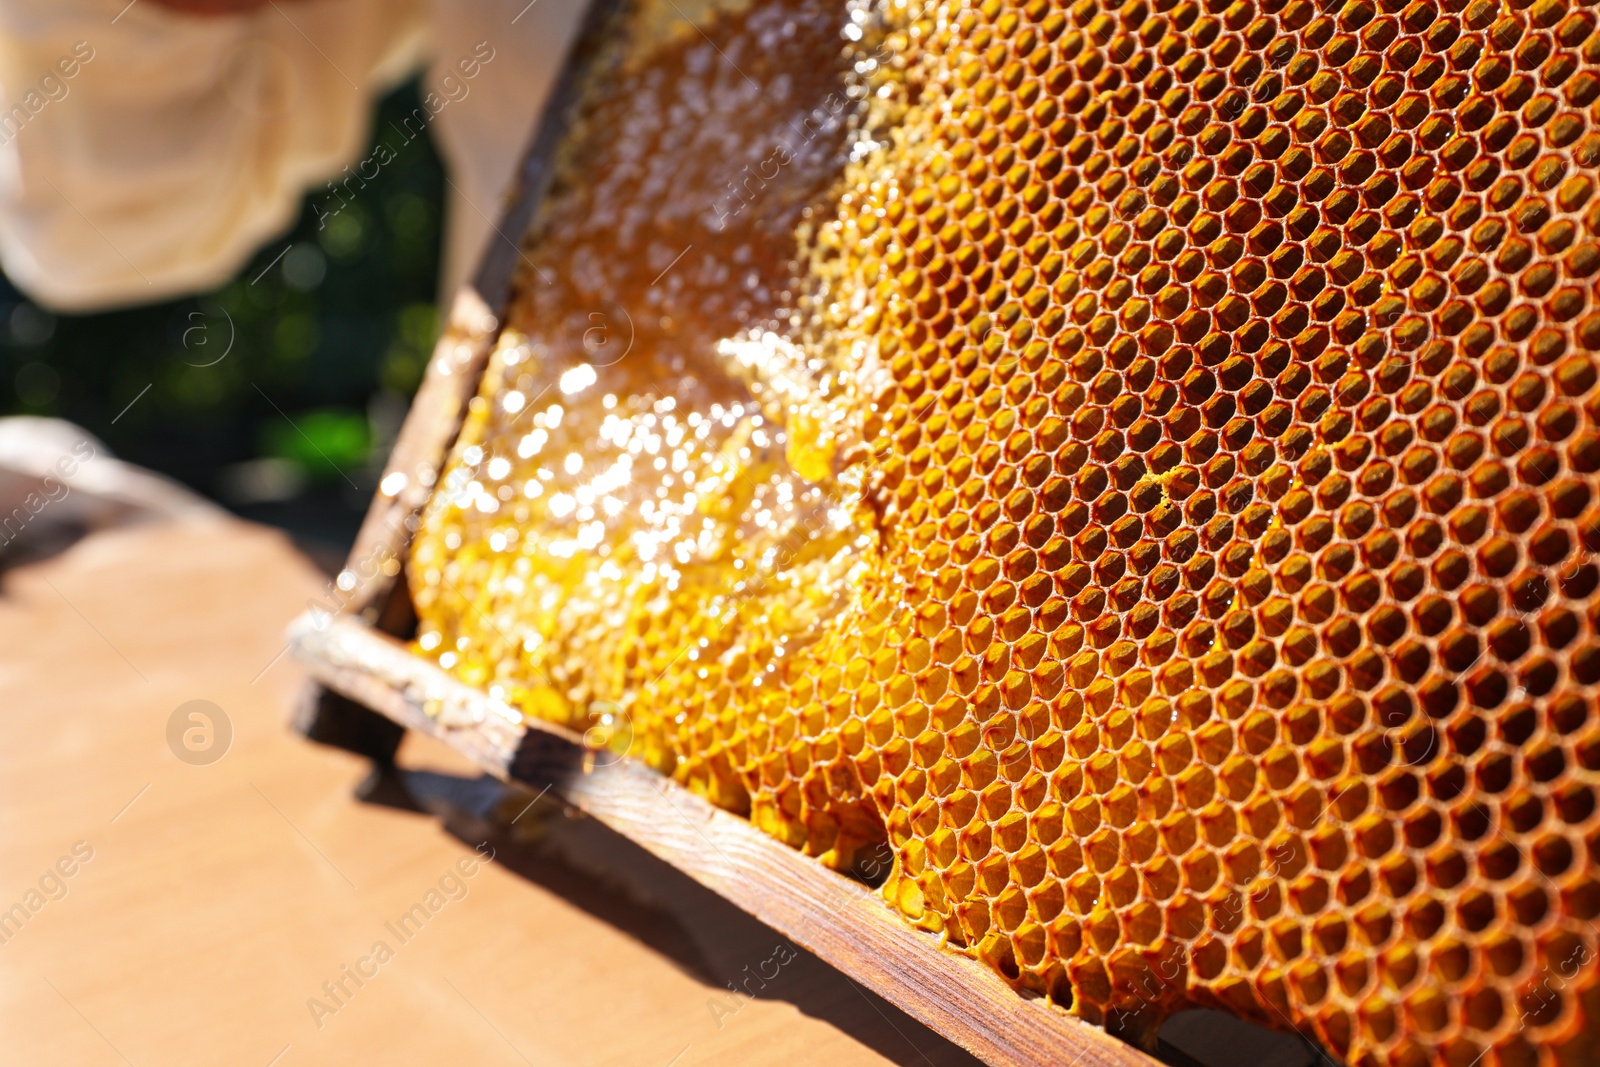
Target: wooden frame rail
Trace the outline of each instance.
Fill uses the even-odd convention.
[[[634,760],[596,763],[579,738],[559,727],[522,721],[518,713],[409,653],[399,642],[350,617],[307,614],[291,630],[294,653],[318,682],[404,726],[438,737],[499,778],[555,794],[724,897],[984,1061],[999,1067],[1063,1064],[1073,1067],[1153,1067],[1154,1059],[1044,1001],[1018,994],[981,962],[942,948],[934,935],[912,928],[867,886],[829,870]]]

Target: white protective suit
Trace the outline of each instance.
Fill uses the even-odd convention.
[[[78,311],[149,302],[213,288],[238,272],[262,244],[294,222],[304,195],[355,167],[370,138],[373,100],[428,62],[424,118],[443,155],[450,176],[444,288],[447,294],[469,272],[500,214],[506,190],[581,19],[586,0],[272,0],[250,15],[183,15],[142,0],[6,0],[0,4],[0,261],[15,284],[49,308]]]

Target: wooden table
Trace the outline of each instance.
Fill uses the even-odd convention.
[[[447,818],[357,800],[365,762],[293,737],[285,724],[300,678],[283,650],[283,627],[326,583],[277,533],[220,519],[95,533],[60,556],[6,574],[0,602],[0,952],[0,1062],[99,1065],[524,1064],[545,1065],[971,1064],[963,1052],[803,952],[789,960],[778,935],[592,822],[535,809],[506,831],[508,798],[442,747],[411,736],[400,754],[410,784]],[[205,766],[181,762],[167,744],[169,718],[192,699],[222,708],[234,732],[225,756]],[[777,970],[755,998],[733,995],[724,985]],[[474,848],[486,840],[497,861],[476,865]],[[419,904],[425,917],[394,925]]]

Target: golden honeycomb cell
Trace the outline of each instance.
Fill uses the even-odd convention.
[[[531,234],[507,323],[408,562],[423,655],[528,714],[585,729],[831,866],[868,868],[888,848],[887,904],[1026,989],[1140,1042],[1184,1007],[1215,1007],[1311,1036],[1351,1065],[1574,1065],[1600,1062],[1600,815],[1600,389],[1600,16],[1578,0],[1177,0],[981,2],[640,0],[611,29]]]

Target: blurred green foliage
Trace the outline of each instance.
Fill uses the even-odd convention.
[[[445,177],[430,138],[420,137],[395,150],[395,158],[334,215],[332,193],[313,189],[293,230],[264,246],[240,275],[214,291],[181,300],[90,315],[52,315],[0,279],[0,413],[60,416],[81,424],[121,457],[167,474],[250,515],[336,541],[354,529],[405,406],[417,386],[439,326],[436,298]],[[372,128],[380,132],[419,105],[415,81],[378,104]],[[255,466],[275,470],[277,480],[253,477]]]
[[[263,447],[258,451],[267,456],[291,461],[299,471],[315,482],[331,482],[342,478],[345,471],[358,468],[367,458],[372,444],[368,418],[347,409],[323,409],[304,413],[295,418],[292,426],[285,420],[263,423]]]

